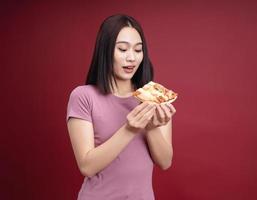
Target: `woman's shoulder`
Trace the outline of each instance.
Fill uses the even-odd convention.
[[[80,85],[78,86],[77,86],[71,91],[72,95],[73,93],[78,94],[84,94],[93,93],[97,92],[97,89],[95,85]]]
[[[85,98],[89,98],[96,95],[98,92],[98,90],[96,86],[94,85],[81,85],[77,86],[73,89],[72,90],[70,94],[70,96],[79,97]]]

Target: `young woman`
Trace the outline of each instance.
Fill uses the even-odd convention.
[[[132,92],[147,83],[153,79],[153,69],[148,54],[146,42],[141,25],[133,18],[126,15],[113,15],[104,20],[98,33],[95,49],[89,72],[87,77],[86,84],[75,88],[70,95],[67,110],[67,122],[68,130],[72,146],[78,166],[81,172],[85,177],[83,184],[78,195],[78,200],[121,200],[125,199],[130,200],[154,200],[154,195],[152,185],[152,173],[154,164],[158,165],[161,169],[165,170],[171,166],[173,152],[171,138],[171,132],[172,116],[175,112],[175,108],[171,105],[164,105],[160,106],[147,102],[141,103],[132,96]]]

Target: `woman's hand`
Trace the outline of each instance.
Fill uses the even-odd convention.
[[[166,125],[171,119],[171,118],[176,112],[176,110],[172,104],[156,104],[156,111],[153,116],[151,121],[147,124],[146,129],[146,130],[150,130],[156,128],[160,126]]]
[[[135,132],[137,132],[145,128],[146,126],[151,120],[155,112],[156,107],[155,104],[148,102],[144,102],[134,108],[127,116],[127,127]]]

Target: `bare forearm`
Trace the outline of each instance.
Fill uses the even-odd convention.
[[[173,153],[172,145],[169,144],[165,139],[161,133],[161,132],[160,128],[156,128],[147,132],[146,135],[147,140],[150,151],[152,158],[157,165],[158,165],[164,170],[170,167],[171,165]]]
[[[105,142],[97,147],[89,151],[85,156],[82,168],[84,172],[83,174],[90,177],[94,176],[97,173],[102,170],[112,162],[121,152],[128,144],[134,137],[136,133],[135,133],[127,128],[126,124],[125,124],[109,139]]]

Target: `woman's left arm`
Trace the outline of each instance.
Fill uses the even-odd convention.
[[[152,120],[148,125],[146,129],[146,137],[150,152],[151,155],[153,160],[161,169],[165,170],[169,168],[171,166],[173,154],[172,139],[172,117],[175,113],[176,111],[173,105],[157,105],[156,108],[156,112],[152,119]]]

